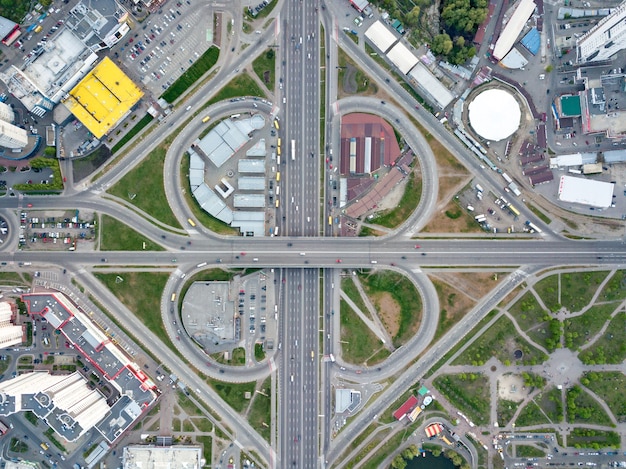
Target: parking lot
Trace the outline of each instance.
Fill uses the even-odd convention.
[[[213,29],[212,25],[213,11],[209,5],[198,7],[190,0],[169,3],[156,13],[152,14],[142,25],[132,29],[130,34],[113,49],[114,58],[122,62],[129,74],[137,83],[141,83],[157,96],[170,86],[188,67],[204,53],[213,42]]]

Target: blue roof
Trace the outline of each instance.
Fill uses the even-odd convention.
[[[539,52],[540,46],[541,41],[540,34],[536,28],[532,28],[521,40],[522,45],[532,54],[535,55]]]

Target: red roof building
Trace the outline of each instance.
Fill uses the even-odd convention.
[[[405,418],[407,414],[411,412],[415,407],[418,403],[417,396],[411,395],[404,404],[397,409],[393,414],[394,418],[401,420]]]

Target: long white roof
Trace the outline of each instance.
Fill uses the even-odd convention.
[[[566,176],[561,176],[559,187],[559,200],[565,202],[582,204],[600,208],[608,208],[611,204],[615,184],[588,179]]]
[[[413,78],[417,83],[419,88],[433,100],[434,100],[439,107],[444,108],[454,99],[454,95],[436,78],[428,68],[421,63],[419,63],[410,71],[409,76]]]
[[[493,52],[494,59],[500,60],[506,56],[513,46],[517,38],[522,31],[525,24],[535,10],[536,6],[533,0],[521,0],[510,19],[502,31],[496,43]]]
[[[392,45],[396,42],[397,38],[386,25],[379,20],[370,26],[365,33],[366,38],[370,40],[377,48],[383,52],[387,52]]]
[[[417,58],[402,42],[398,42],[387,54],[389,59],[404,75],[408,74],[411,69],[419,62]]]

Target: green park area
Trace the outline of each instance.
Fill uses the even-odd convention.
[[[120,221],[108,215],[101,215],[99,232],[101,237],[100,244],[100,249],[104,251],[139,251],[143,250],[152,251],[162,251],[165,249]]]
[[[271,429],[271,394],[272,390],[271,383],[271,377],[268,377],[261,385],[258,390],[254,393],[251,404],[247,412],[248,420],[252,427],[256,429],[261,435],[265,439],[270,443]]]
[[[160,308],[160,302],[169,274],[165,272],[126,272],[112,273],[96,272],[95,276],[130,310],[142,321],[144,325],[162,341],[169,346],[174,349],[166,333],[161,319]]]
[[[412,338],[419,328],[423,315],[421,298],[414,284],[405,276],[394,271],[376,269],[359,273],[358,280],[362,283],[364,291],[375,308],[379,318],[387,331],[391,335],[394,347],[399,347]]]
[[[340,319],[342,343],[342,357],[347,362],[357,364],[373,365],[382,362],[389,354],[380,340],[351,308],[346,301],[341,300],[340,305]]]
[[[452,363],[455,365],[469,365],[478,366],[482,365],[493,356],[497,358],[500,362],[508,366],[512,364],[527,365],[535,365],[544,362],[548,357],[539,350],[531,345],[524,339],[518,335],[510,320],[506,317],[502,316],[482,335],[476,338],[466,350]],[[522,351],[522,356],[519,358],[514,357],[516,349]]]
[[[165,194],[163,176],[163,166],[166,154],[166,150],[162,145],[153,150],[143,160],[112,187],[107,192],[122,199],[163,223],[172,227],[181,228],[169,205]]]
[[[275,49],[269,48],[255,59],[252,64],[253,69],[256,74],[269,90],[274,90],[275,84]]]
[[[463,411],[468,418],[478,425],[483,425],[488,423],[489,413],[489,383],[487,377],[479,373],[464,373],[456,375],[441,375],[434,379],[434,384],[438,391],[442,393],[454,406]]]

